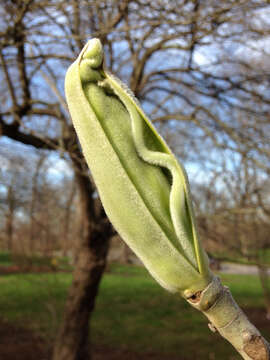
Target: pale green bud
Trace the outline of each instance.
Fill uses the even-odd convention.
[[[95,182],[105,210],[111,222],[124,240],[143,262],[154,278],[164,287],[172,292],[181,292],[186,298],[198,291],[203,290],[211,280],[212,276],[208,267],[208,261],[199,241],[195,225],[187,178],[184,170],[145,114],[131,92],[119,79],[104,71],[102,46],[98,39],[92,39],[85,46],[77,59],[69,68],[66,76],[65,89],[69,110],[85,156]]]

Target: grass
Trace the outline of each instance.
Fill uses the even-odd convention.
[[[230,346],[217,335],[210,332],[207,327],[207,321],[200,313],[193,309],[183,300],[177,296],[169,294],[158,285],[148,274],[143,267],[113,265],[103,278],[91,324],[93,342],[109,346],[127,348],[140,352],[159,352],[163,354],[177,354],[184,359],[241,359]],[[61,317],[68,287],[73,279],[70,273],[54,273],[52,274],[24,274],[0,276],[0,302],[1,316],[13,322],[17,322],[29,326],[42,332],[46,336],[53,338]],[[240,305],[246,307],[263,307],[262,293],[259,282],[256,276],[244,275],[222,275],[223,282],[229,286]],[[270,338],[270,329],[266,335]]]

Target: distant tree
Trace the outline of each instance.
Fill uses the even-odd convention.
[[[222,170],[214,176],[212,180],[207,184],[201,185],[198,190],[194,192],[198,211],[198,221],[201,233],[205,240],[209,251],[224,259],[231,257],[238,258],[257,265],[264,295],[267,315],[269,318],[270,310],[269,304],[270,294],[270,279],[268,276],[268,269],[270,265],[267,253],[270,247],[269,233],[270,227],[268,212],[270,205],[269,197],[265,193],[266,184],[269,180],[265,178],[264,172],[257,168],[254,163],[243,156],[240,161],[235,162],[232,158],[228,163],[228,167],[224,166]],[[260,200],[263,199],[263,205]]]
[[[22,244],[15,244],[14,241],[15,226],[16,222],[16,217],[21,209],[23,209],[28,199],[30,192],[28,184],[28,176],[26,170],[29,165],[25,159],[18,159],[14,154],[0,153],[1,168],[0,171],[0,182],[1,186],[0,197],[0,210],[5,220],[6,244],[6,250],[10,251],[12,254],[18,250],[18,246],[22,246]]]
[[[217,149],[241,153],[248,150],[248,158],[264,171],[268,173],[269,142],[266,134],[269,127],[269,85],[265,45],[269,35],[269,5],[263,1],[250,0],[223,2],[212,0],[206,1],[143,1],[137,0],[103,1],[73,0],[64,1],[8,0],[0,2],[1,24],[0,59],[1,63],[0,80],[5,86],[0,89],[1,104],[0,127],[2,136],[36,148],[60,152],[70,160],[75,174],[78,194],[82,228],[80,241],[77,245],[77,261],[75,265],[74,278],[69,294],[62,326],[56,342],[54,360],[74,360],[91,358],[88,352],[88,320],[93,309],[100,280],[105,267],[109,241],[113,231],[103,211],[95,205],[95,188],[85,164],[71,124],[64,99],[63,80],[66,69],[75,58],[89,37],[99,37],[104,44],[108,62],[107,67],[128,83],[154,121],[178,132],[180,143],[185,142],[188,162],[203,163],[211,171],[208,155],[215,156]]]

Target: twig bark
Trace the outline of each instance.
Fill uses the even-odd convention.
[[[270,346],[253,324],[251,324],[247,317],[234,300],[228,287],[222,285],[221,281],[218,277],[214,277],[211,283],[201,292],[199,292],[188,297],[187,300],[191,305],[203,313],[208,318],[210,322],[209,326],[212,331],[218,331],[220,335],[230,342],[245,360],[270,360]]]

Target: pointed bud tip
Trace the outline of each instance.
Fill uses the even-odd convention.
[[[83,59],[89,59],[91,62],[91,67],[93,68],[97,68],[102,64],[103,58],[103,48],[101,43],[99,39],[97,38],[93,38],[88,41],[85,47],[85,50],[83,55]]]

